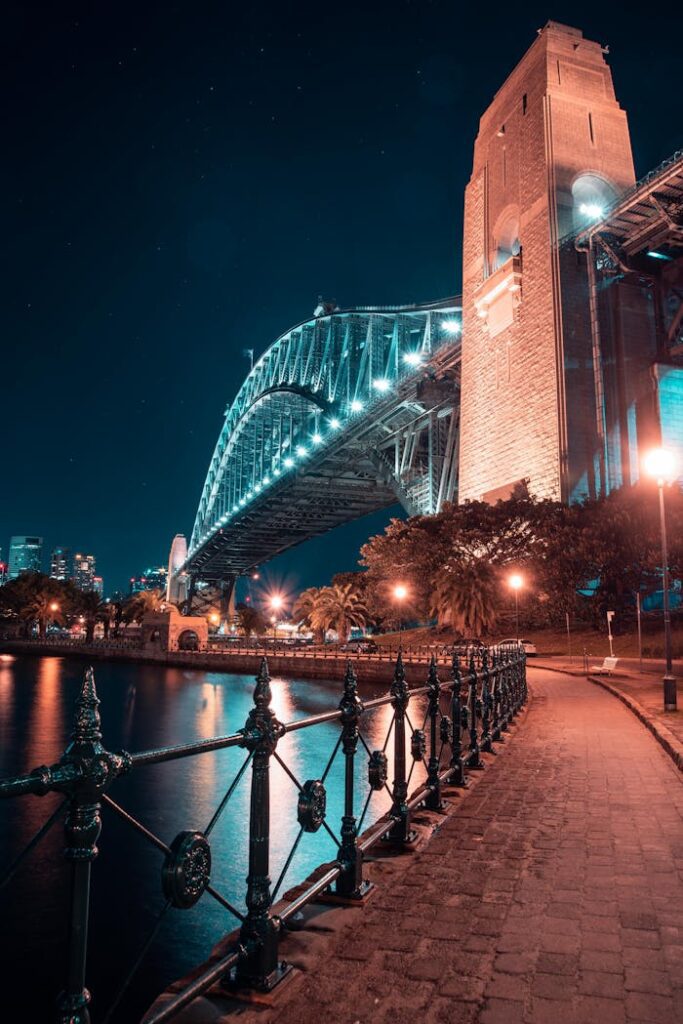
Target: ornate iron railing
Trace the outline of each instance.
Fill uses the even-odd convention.
[[[110,752],[103,747],[98,699],[92,667],[87,670],[77,701],[75,723],[69,745],[55,764],[0,782],[0,798],[61,793],[65,799],[0,878],[0,890],[13,878],[23,861],[61,818],[64,822],[65,856],[72,872],[65,988],[58,998],[56,1019],[62,1024],[88,1024],[90,996],[86,984],[91,866],[97,856],[103,807],[120,818],[164,855],[160,881],[166,902],[103,1021],[108,1021],[148,950],[168,909],[190,909],[205,895],[218,902],[240,925],[230,951],[198,974],[188,986],[146,1017],[147,1024],[164,1024],[220,979],[227,986],[271,990],[289,969],[279,954],[281,933],[304,906],[328,891],[340,902],[361,902],[369,886],[364,876],[364,856],[380,840],[400,849],[413,842],[412,816],[417,807],[440,811],[444,785],[468,786],[467,771],[483,768],[482,752],[491,751],[527,698],[525,656],[518,647],[487,649],[471,655],[467,667],[453,654],[449,682],[440,682],[435,658],[430,662],[425,686],[409,689],[400,652],[388,694],[362,702],[353,669],[349,663],[338,709],[282,724],[273,712],[267,660],[263,659],[254,692],[254,703],[243,729],[234,734],[131,754]],[[185,830],[168,845],[109,795],[118,777],[151,765],[229,748],[242,747],[247,755],[203,831]],[[210,836],[250,765],[252,769],[248,836],[249,860],[244,914],[212,885]],[[299,830],[274,887],[270,880],[270,765],[276,761],[296,787]],[[340,731],[321,776],[301,783],[277,750],[279,742],[286,734],[336,721]],[[336,858],[298,896],[274,909],[275,901],[303,835],[325,829],[336,846]],[[338,837],[327,819],[325,781],[340,751],[344,760],[344,808]],[[389,704],[392,712],[382,748],[370,749],[363,728],[369,714]],[[363,832],[373,794],[384,790],[391,799],[391,811]],[[367,756],[367,795],[359,817],[354,803],[359,751]],[[417,696],[426,707],[422,724],[415,728],[408,709]],[[422,763],[425,779],[410,793],[413,770]],[[390,786],[387,750],[393,732],[393,778]]]

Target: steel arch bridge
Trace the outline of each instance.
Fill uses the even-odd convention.
[[[255,566],[297,544],[341,524],[398,502],[411,514],[436,512],[456,495],[458,458],[461,308],[457,298],[422,305],[326,310],[283,334],[259,357],[228,410],[212,457],[200,501],[186,561],[180,571],[195,581],[229,584]]]

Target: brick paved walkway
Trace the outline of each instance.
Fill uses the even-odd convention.
[[[331,942],[324,960],[311,966],[284,1003],[258,1015],[270,1024],[375,1024],[437,1024],[619,1024],[626,1021],[683,1022],[683,779],[641,723],[614,696],[583,680],[532,669],[533,701],[526,721],[461,806],[422,852],[415,855],[410,872],[380,890],[364,911],[362,927],[343,928]]]

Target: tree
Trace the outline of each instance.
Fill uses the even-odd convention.
[[[41,573],[25,572],[0,588],[0,605],[6,614],[21,621],[23,635],[29,635],[32,624],[37,624],[40,637],[45,638],[49,622],[63,622],[70,610],[70,597],[71,585],[53,579]]]
[[[123,619],[128,623],[134,622],[140,623],[146,615],[160,610],[164,603],[164,593],[160,590],[144,590],[131,595],[125,602],[123,613]]]
[[[437,618],[440,625],[449,625],[461,635],[479,638],[492,630],[496,619],[496,607],[499,599],[500,587],[498,574],[490,561],[481,558],[445,565],[437,579],[432,602],[432,612]]]
[[[102,622],[105,638],[108,636],[110,623],[111,610],[109,605],[101,600],[99,594],[94,591],[78,591],[74,601],[74,612],[84,619],[86,643],[92,643],[94,636],[94,632],[96,624]]]
[[[263,635],[267,630],[267,622],[263,614],[259,609],[247,604],[239,603],[236,607],[237,618],[239,627],[247,638],[253,635]]]
[[[310,587],[299,594],[292,608],[292,619],[299,622],[312,630],[316,640],[321,641],[324,639],[324,630],[313,627],[312,620],[320,601],[321,588]]]
[[[341,640],[347,640],[352,627],[362,628],[366,626],[369,616],[367,608],[358,592],[354,590],[351,584],[329,586],[321,589],[310,615],[311,626],[316,631],[321,631],[324,636],[328,629],[333,629]]]

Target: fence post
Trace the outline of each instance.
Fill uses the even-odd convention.
[[[91,867],[98,854],[97,841],[101,832],[100,797],[111,781],[131,768],[131,761],[127,754],[112,754],[105,750],[101,742],[99,704],[92,667],[86,670],[82,687],[76,702],[76,718],[71,740],[60,761],[60,767],[78,769],[74,779],[66,788],[69,802],[64,828],[65,842],[64,857],[71,865],[70,911],[67,944],[67,969],[66,986],[57,1001],[57,1021],[61,1024],[90,1024],[89,1008],[90,994],[85,985],[88,939]]]
[[[492,711],[491,736],[494,741],[503,742],[501,734],[501,685],[503,668],[500,653],[494,649],[491,656],[492,660],[492,669],[491,673],[492,679],[491,691],[492,699]]]
[[[385,836],[386,841],[401,845],[412,842],[416,835],[410,828],[411,814],[407,801],[405,733],[405,716],[410,697],[401,653],[399,651],[396,663],[393,681],[390,690],[394,712],[394,775],[392,796],[393,800],[391,813],[395,820]]]
[[[354,763],[359,735],[359,721],[364,708],[357,692],[357,680],[349,659],[344,680],[344,692],[339,707],[342,714],[342,748],[345,758],[345,801],[341,829],[341,847],[339,853],[339,859],[343,869],[336,882],[336,893],[347,899],[360,900],[369,886],[363,880],[363,856],[358,846],[357,837],[357,824],[354,812]]]
[[[477,724],[481,709],[477,693],[477,685],[478,681],[474,655],[471,652],[469,667],[469,733],[470,737],[469,748],[470,753],[467,762],[467,766],[472,769],[480,769],[484,767],[481,760]]]
[[[490,679],[489,669],[488,652],[484,650],[481,657],[482,675],[481,700],[482,712],[482,732],[480,744],[480,750],[493,753],[491,730],[491,705],[492,701],[489,683]]]
[[[441,784],[439,776],[439,769],[440,765],[437,747],[437,721],[440,708],[440,695],[441,689],[436,664],[436,657],[432,655],[429,667],[427,683],[429,688],[428,693],[428,712],[430,723],[430,755],[427,768],[427,783],[430,789],[425,801],[425,807],[430,810],[441,811],[444,806],[441,794]]]
[[[244,730],[244,745],[253,754],[250,803],[249,842],[249,863],[246,901],[247,915],[241,927],[240,940],[251,952],[238,963],[236,978],[238,984],[264,991],[272,989],[282,977],[285,969],[278,959],[278,949],[280,924],[269,914],[272,900],[269,873],[270,790],[269,775],[270,759],[284,730],[271,708],[271,693],[267,659],[263,656],[254,692],[254,708],[250,711]]]
[[[468,786],[468,782],[464,770],[464,762],[462,754],[462,729],[466,724],[467,711],[461,699],[462,676],[461,676],[458,653],[454,653],[452,657],[452,700],[451,704],[452,716],[451,760],[450,765],[452,769],[451,783],[463,788]]]

